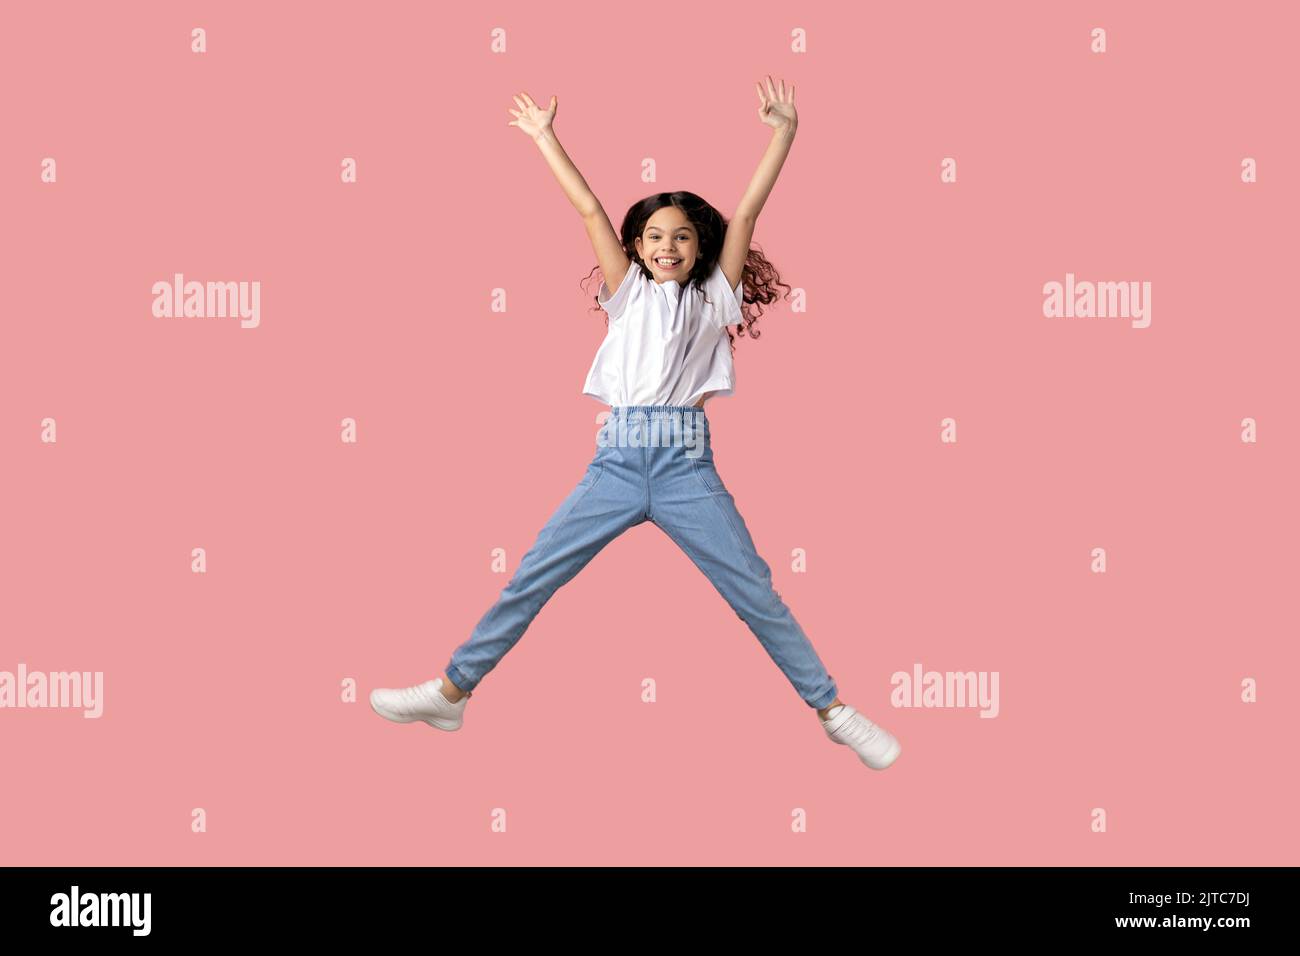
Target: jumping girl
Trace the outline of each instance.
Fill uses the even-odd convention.
[[[758,86],[760,121],[774,129],[771,141],[730,222],[700,197],[685,191],[654,194],[634,204],[624,216],[620,234],[557,139],[553,126],[558,100],[542,110],[525,92],[516,96],[513,125],[532,138],[583,221],[604,279],[595,302],[607,312],[608,329],[582,390],[611,408],[597,439],[597,451],[580,482],[552,514],[494,605],[484,614],[468,640],[454,650],[442,676],[411,687],[373,690],[369,699],[375,712],[395,722],[423,721],[440,730],[458,731],[471,692],[511,649],[555,591],[577,574],[605,545],[630,528],[650,520],[678,544],[747,625],[799,695],[816,712],[829,739],[852,748],[867,767],[884,770],[902,751],[896,737],[838,698],[836,684],[778,592],[715,465],[705,401],[734,393],[731,325],[757,338],[745,305],[775,302],[779,277],[762,253],[749,247],[756,223],[790,149],[798,126],[793,91],[769,78]]]

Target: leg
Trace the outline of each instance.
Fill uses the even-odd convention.
[[[467,692],[457,686],[449,678],[444,675],[444,680],[441,692],[445,698],[454,703],[467,696]]]
[[[823,720],[827,719],[830,711],[834,708],[843,704],[843,703],[837,696],[827,707],[818,709],[817,712],[819,717]]]
[[[713,465],[711,448],[706,446],[698,458],[689,458],[679,449],[664,459],[664,466],[653,487],[652,521],[667,533],[705,574],[736,613],[744,621],[805,702],[823,714],[838,701],[836,684],[798,623],[773,586],[770,568],[757,552],[747,527]]]
[[[641,519],[643,496],[637,495],[613,456],[599,450],[580,482],[554,511],[493,606],[486,611],[468,640],[455,649],[445,669],[446,678],[461,692],[455,699],[472,691],[516,643],[554,592],[578,573],[607,544]]]

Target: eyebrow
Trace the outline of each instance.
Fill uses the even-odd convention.
[[[658,226],[652,225],[647,226],[647,231],[655,230],[658,231],[670,231]],[[686,225],[683,225],[672,231],[690,231],[690,227]]]

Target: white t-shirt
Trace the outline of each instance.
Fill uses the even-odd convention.
[[[597,299],[609,316],[608,330],[589,371],[583,392],[609,405],[694,405],[706,392],[724,396],[733,394],[735,382],[730,340],[725,326],[743,323],[743,280],[732,290],[719,264],[715,266],[702,291],[691,284],[684,293],[678,280],[666,280],[661,284],[647,277],[635,259],[612,297],[606,282],[602,282]]]

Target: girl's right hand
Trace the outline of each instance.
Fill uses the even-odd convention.
[[[516,126],[535,139],[551,127],[557,109],[557,98],[553,95],[548,109],[539,108],[525,91],[513,97],[515,102],[520,107],[519,111],[507,109],[516,119],[506,124]]]

